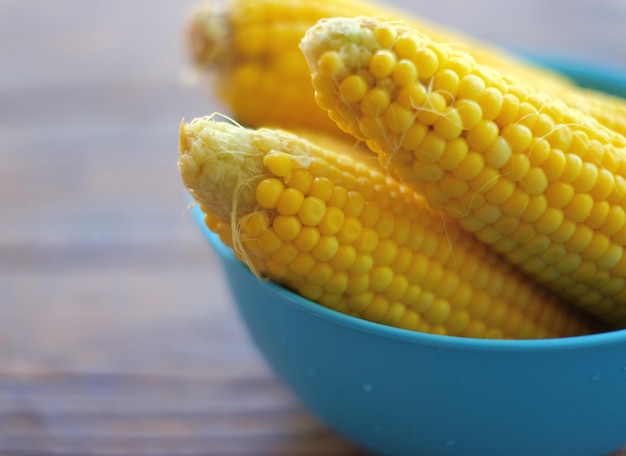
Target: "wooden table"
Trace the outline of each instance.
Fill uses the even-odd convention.
[[[0,455],[207,455],[230,454],[291,455],[318,454],[357,455],[365,453],[315,420],[267,367],[239,322],[214,255],[185,211],[185,195],[176,170],[178,122],[222,108],[202,86],[185,84],[186,61],[181,32],[190,0],[55,0],[0,0]],[[488,39],[601,59],[626,70],[626,4],[622,0],[574,1],[527,0],[514,5],[497,0],[443,1],[413,4],[424,16]]]

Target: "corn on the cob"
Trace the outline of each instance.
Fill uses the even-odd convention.
[[[431,205],[460,221],[461,226],[570,302],[620,327],[626,326],[626,202],[626,137],[600,125],[597,120],[567,106],[555,98],[527,84],[511,81],[494,69],[477,64],[469,54],[434,40],[405,24],[367,18],[335,19],[322,21],[308,32],[301,45],[312,69],[317,101],[343,129],[365,141],[379,156],[381,163],[408,185],[425,195]]]
[[[459,229],[457,224],[429,208],[421,197],[369,164],[337,151],[345,149],[346,145],[337,143],[335,149],[323,148],[290,133],[267,129],[251,130],[207,117],[181,125],[179,168],[184,183],[207,216],[207,226],[218,233],[257,274],[271,279],[320,304],[362,318],[406,329],[459,336],[493,338],[541,338],[583,334],[593,330],[591,321],[521,275],[483,245]]]
[[[214,2],[202,3],[190,15],[188,36],[190,54],[200,72],[211,72],[211,81],[222,99],[227,103],[237,121],[248,126],[255,127],[272,125],[287,128],[306,127],[340,134],[334,124],[315,106],[308,68],[297,46],[308,28],[322,18],[338,16],[384,16],[394,18],[407,17],[405,12],[393,10],[387,6],[360,0],[328,0],[316,2],[308,0],[231,0],[224,4]],[[442,41],[471,48],[473,53],[480,61],[522,78],[532,78],[552,87],[567,84],[564,78],[521,62],[494,47],[413,17],[410,22]]]

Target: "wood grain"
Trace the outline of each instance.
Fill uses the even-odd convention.
[[[186,12],[192,1],[0,0],[0,455],[212,455],[235,454],[280,455],[365,455],[361,450],[317,421],[268,368],[239,321],[215,257],[185,211],[185,197],[176,169],[178,122],[223,109],[204,85],[185,83],[187,66],[182,35]],[[592,57],[626,69],[625,36],[626,9],[621,1],[525,1],[513,5],[495,0],[414,2],[395,3],[479,37],[515,45],[549,48],[559,52]]]

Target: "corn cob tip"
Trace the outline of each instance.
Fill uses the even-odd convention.
[[[261,175],[263,171],[262,157],[256,150],[253,144],[241,132],[244,128],[234,123],[221,122],[216,119],[217,113],[209,116],[195,119],[189,123],[182,121],[180,127],[178,168],[184,184],[196,201],[209,209],[217,216],[228,221],[236,214],[251,212],[256,204],[250,181]]]
[[[292,159],[307,167],[311,159],[308,147],[314,147],[311,143],[283,130],[258,129],[252,130],[243,127],[227,117],[217,113],[208,116],[197,118],[188,123],[181,121],[179,137],[179,154],[178,167],[184,184],[197,202],[208,209],[215,215],[227,221],[236,222],[241,214],[246,214],[263,209],[257,205],[254,188],[256,182],[264,178],[268,173],[264,163],[265,155],[287,149]]]
[[[311,143],[283,130],[258,129],[252,130],[243,127],[225,116],[215,113],[208,116],[194,119],[189,123],[182,121],[180,125],[178,169],[184,184],[190,194],[208,217],[230,227],[230,233],[226,234],[231,241],[227,242],[256,276],[260,278],[261,273],[244,248],[240,233],[244,218],[266,211],[257,201],[256,188],[258,183],[271,174],[265,164],[265,159],[273,153],[281,155],[283,150],[287,150],[292,161],[303,166],[309,166],[311,162],[310,147],[314,147]],[[285,171],[285,178],[289,179],[289,172]],[[223,118],[227,122],[219,121],[218,117]]]
[[[198,68],[205,68],[209,69],[228,58],[228,42],[231,32],[226,19],[226,14],[225,7],[222,2],[217,2],[213,1],[206,4],[201,5],[192,10],[188,21],[187,40],[187,46],[189,55],[194,65]]]
[[[319,20],[315,25],[308,29],[301,41],[299,47],[307,62],[312,72],[317,70],[318,60],[319,56],[325,51],[329,49],[335,49],[338,47],[337,42],[338,37],[343,43],[346,38],[353,42],[361,40],[361,34],[359,22],[368,19],[364,17],[351,18],[345,17],[331,17]]]

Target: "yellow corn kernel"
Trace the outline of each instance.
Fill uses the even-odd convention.
[[[361,230],[358,237],[355,241],[354,245],[358,253],[371,253],[376,247],[379,241],[379,237],[377,233],[374,229],[366,227]]]
[[[247,237],[256,239],[268,230],[270,223],[268,214],[265,212],[254,212],[246,216],[242,217],[240,229],[241,229],[243,234]]]
[[[395,133],[404,133],[413,123],[414,119],[414,115],[411,111],[397,103],[392,103],[386,110],[382,117],[386,128]]]
[[[364,274],[370,271],[374,264],[374,261],[372,257],[369,253],[358,253],[355,247],[355,256],[353,261],[348,270],[352,274]]]
[[[403,103],[403,105],[410,106],[414,108],[420,107],[425,105],[428,99],[428,89],[416,80],[408,86],[408,103]],[[417,75],[417,68],[413,72]]]
[[[360,235],[362,227],[362,225],[359,219],[355,217],[348,216],[344,219],[344,223],[342,225],[340,229],[337,233],[337,238],[340,243],[345,244],[353,244]]]
[[[291,159],[288,155],[281,153],[271,153],[266,155],[264,159],[264,163],[273,174],[279,177],[286,177],[290,176],[292,168],[292,164]]]
[[[370,269],[369,289],[375,292],[382,292],[386,290],[390,285],[392,281],[393,277],[393,271],[390,267],[386,266],[377,266]]]
[[[344,69],[342,57],[340,56],[338,52],[332,51],[328,51],[321,56],[319,60],[319,75],[332,79],[338,76],[340,72]]]
[[[460,86],[458,92],[458,98],[478,102],[482,97],[486,88],[485,81],[479,76],[475,74],[468,74],[463,77],[460,81]]]
[[[500,204],[502,211],[504,216],[510,216],[514,217],[519,218],[525,213],[530,202],[530,197],[527,192],[523,191],[518,187],[516,187],[512,195],[505,201]]]
[[[486,165],[496,169],[501,169],[510,161],[512,154],[512,148],[509,143],[505,138],[498,136],[492,144],[484,151],[485,161]]]
[[[392,76],[394,81],[399,87],[411,86],[417,78],[417,71],[415,67],[410,60],[406,59],[400,59],[396,64]]]
[[[329,206],[341,209],[343,209],[346,203],[347,199],[347,192],[345,188],[340,186],[334,186],[332,194],[330,198],[328,199],[327,204]]]
[[[438,120],[439,120],[447,106],[447,100],[445,96],[438,92],[432,92],[427,94],[425,102],[423,106],[417,111],[419,112],[417,116],[422,124],[429,125],[433,125]]]
[[[318,225],[318,228],[322,234],[329,235],[335,235],[340,229],[343,224],[345,216],[344,212],[340,209],[334,206],[328,207]]]
[[[369,88],[367,83],[360,75],[356,74],[343,79],[339,87],[339,93],[342,98],[349,101],[351,103],[359,102],[364,96],[368,91]]]
[[[358,160],[344,155],[351,143],[336,141],[334,147],[320,147],[311,142],[280,130],[252,130],[209,118],[197,119],[181,127],[180,170],[183,181],[207,213],[207,225],[230,235],[230,244],[253,271],[287,287],[307,298],[358,317],[413,330],[460,336],[471,334],[501,334],[507,338],[531,337],[527,327],[541,326],[544,338],[592,332],[595,328],[582,315],[544,292],[520,273],[508,270],[500,257],[490,252],[471,235],[464,233],[456,222],[429,207],[423,197],[391,178],[368,159]],[[505,321],[515,315],[520,324],[496,327],[482,320],[492,306],[502,301],[508,304],[500,311]],[[274,208],[262,207],[265,195],[257,186],[278,188],[272,178],[283,184]],[[326,204],[319,196],[328,195],[331,189],[343,188],[344,209]],[[555,307],[554,320],[539,326],[540,308]],[[606,267],[615,263],[616,254],[598,257]],[[301,186],[292,181],[301,176],[311,183]],[[289,173],[285,173],[283,154],[289,156]],[[326,207],[312,215],[305,207]],[[467,327],[484,327],[484,331],[468,332]],[[301,201],[296,215],[291,200]],[[463,317],[454,312],[458,307],[467,310]],[[589,249],[600,245],[596,242],[587,244]],[[316,169],[324,173],[323,179],[315,174]],[[241,166],[241,157],[245,157],[246,166]],[[278,210],[287,205],[287,214]],[[336,182],[325,176],[336,176]],[[530,306],[536,300],[540,305]]]
[[[290,262],[288,266],[290,270],[294,275],[299,276],[306,276],[313,268],[315,264],[315,260],[310,254],[303,252],[299,252],[294,259]]]
[[[289,242],[295,239],[299,233],[302,225],[298,218],[294,216],[286,215],[277,215],[274,219],[272,223],[272,227],[277,236],[284,242]]]
[[[441,299],[436,299],[430,307],[423,314],[425,319],[432,325],[439,325],[445,322],[449,318],[450,314],[450,305],[448,301]],[[480,337],[480,335],[472,336],[473,337]]]
[[[456,72],[451,69],[445,69],[436,74],[433,78],[432,90],[439,92],[453,101],[456,97],[459,89],[460,81],[460,77]]]
[[[385,238],[390,237],[394,227],[396,218],[395,218],[393,213],[389,210],[382,210],[380,214],[379,219],[373,227],[377,235],[381,238]],[[386,207],[390,206],[389,204],[385,204]]]
[[[360,216],[364,208],[365,204],[365,199],[362,193],[360,193],[357,191],[347,191],[346,194],[346,202],[343,207],[346,217],[356,217]]]
[[[320,239],[321,235],[319,231],[316,227],[312,226],[303,226],[299,232],[293,240],[294,245],[302,252],[310,252],[317,244]]]
[[[460,98],[456,100],[455,99],[454,108],[460,117],[464,130],[470,130],[477,126],[483,117],[482,108],[478,103],[470,98]]]
[[[326,212],[326,204],[320,199],[314,196],[307,196],[305,199],[304,196],[302,202],[297,212],[299,218],[303,225],[308,226],[315,226],[319,224],[324,217]]]
[[[312,182],[312,176],[309,172],[305,170],[297,169],[292,172],[287,184],[291,188],[298,190],[303,193],[309,193]]]
[[[326,262],[330,260],[337,253],[339,246],[339,242],[335,236],[321,236],[318,242],[315,246],[312,251],[313,257],[317,260],[321,262]]]
[[[265,254],[270,254],[274,252],[282,245],[282,241],[273,230],[268,230],[263,233],[259,236],[259,240],[258,244],[261,250]]]
[[[461,116],[456,109],[449,108],[443,112],[441,117],[436,120],[433,125],[433,132],[439,137],[447,141],[451,140],[460,136],[463,131],[464,125]],[[410,128],[410,124],[406,129]]]
[[[485,119],[483,119],[473,128],[467,132],[465,137],[471,150],[482,152],[486,150],[499,136],[499,128],[495,122]]]
[[[334,186],[332,182],[328,178],[324,177],[315,177],[312,181],[310,192],[309,196],[317,198],[323,202],[327,202],[333,194]]]
[[[367,292],[369,288],[369,274],[365,273],[361,273],[350,271],[350,274],[348,278],[348,283],[346,289],[346,295],[356,295]]]
[[[303,193],[296,189],[292,188],[286,188],[281,194],[276,204],[276,209],[280,214],[285,215],[294,215],[299,212],[304,201],[304,197]]]
[[[477,178],[485,168],[484,156],[478,152],[470,151],[456,169],[452,170],[453,176],[462,181],[470,181]],[[441,179],[445,173],[441,173]]]
[[[439,61],[436,52],[429,48],[425,47],[421,47],[416,52],[411,60],[412,60],[417,69],[417,74],[420,79],[428,79],[436,72],[439,66]]]
[[[277,264],[282,266],[286,266],[294,260],[298,253],[297,248],[290,243],[283,243],[276,251],[271,254],[270,259]]]
[[[505,139],[510,146],[513,152],[517,153],[525,151],[530,147],[532,140],[532,131],[527,127],[517,123],[510,123],[502,127],[501,137]]]
[[[541,166],[546,176],[547,180],[553,182],[561,179],[566,165],[566,159],[565,154],[558,149],[552,149],[546,159],[542,161]]]
[[[549,204],[554,207],[560,209],[566,207],[571,201],[575,195],[575,191],[572,185],[568,183],[562,182],[553,182],[548,185],[545,191],[545,194]]]
[[[342,271],[350,269],[356,261],[357,257],[356,249],[351,245],[340,245],[337,250],[336,254],[330,261],[331,266],[337,270]]]
[[[483,93],[479,101],[482,111],[483,115],[483,119],[492,120],[496,118],[500,112],[502,107],[503,97],[503,93],[495,87],[488,87]]]
[[[369,70],[374,77],[379,78],[384,78],[391,75],[395,68],[396,63],[396,59],[395,54],[389,51],[383,50],[379,50],[374,53],[369,62]]]
[[[268,209],[272,209],[276,207],[278,200],[284,189],[283,183],[277,179],[273,178],[269,178],[261,181],[256,188],[256,196],[257,200],[262,207]]]
[[[536,167],[532,167],[520,181],[523,186],[527,192],[531,195],[536,195],[543,194],[546,190],[548,186],[548,180],[545,173],[543,169]]]
[[[325,285],[332,278],[333,272],[332,267],[328,264],[321,262],[317,262],[309,272],[305,276],[306,283],[310,283],[316,285]]]
[[[402,102],[402,116],[386,117],[372,109],[363,110],[363,104],[345,102],[343,126],[358,125],[366,118],[379,127],[375,135],[359,137],[375,152],[387,171],[424,196],[432,206],[458,220],[463,229],[474,233],[492,248],[564,299],[616,327],[626,327],[626,301],[619,302],[602,287],[605,282],[626,280],[626,271],[617,267],[617,251],[626,247],[622,228],[626,194],[626,141],[622,134],[600,123],[590,110],[573,107],[564,92],[580,93],[574,86],[562,85],[547,86],[533,78],[517,80],[495,68],[480,64],[469,53],[433,40],[426,34],[404,23],[371,18],[331,18],[309,30],[300,45],[314,78],[318,53],[332,50],[341,54],[346,75],[357,73],[370,79],[371,90],[390,107]],[[415,80],[399,86],[394,80],[374,72],[364,76],[368,56],[384,55],[387,62],[405,60],[407,49],[416,49],[409,60],[415,65]],[[371,38],[379,26],[393,29],[399,45],[384,45]],[[426,87],[422,104],[411,104],[399,98],[406,87]],[[567,272],[560,265],[567,253],[575,253],[586,266],[584,270]],[[359,60],[341,52],[345,46],[358,47]],[[415,139],[397,141],[396,136],[400,132],[418,132]],[[530,331],[514,317],[506,324]],[[456,96],[444,96],[446,86]],[[457,115],[453,123],[448,121],[451,111]],[[320,92],[337,89],[317,87]],[[455,69],[464,73],[451,76]],[[453,54],[454,66],[449,63]]]
[[[501,127],[512,124],[515,120],[521,118],[518,114],[519,110],[520,102],[518,97],[511,93],[504,93],[502,99],[502,105],[498,116],[493,120]]]
[[[365,116],[376,117],[384,113],[387,109],[389,105],[389,96],[387,92],[381,88],[373,88],[364,95],[359,105]]]
[[[545,139],[541,138],[531,138],[531,144],[528,150],[528,158],[531,165],[540,166],[545,163],[549,163],[551,149],[549,143]],[[547,165],[543,169],[547,176],[551,174],[552,172],[551,166]],[[518,143],[517,148],[521,147]]]

